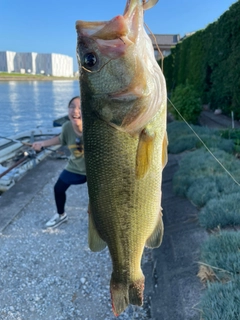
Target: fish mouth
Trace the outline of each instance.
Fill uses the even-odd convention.
[[[98,21],[92,22],[84,21],[80,20],[76,22],[76,28],[79,39],[90,39],[96,42],[98,46],[99,51],[103,54],[111,59],[116,59],[124,55],[127,51],[128,47],[141,41],[140,36],[143,26],[143,12],[148,9],[154,6],[159,0],[127,0],[125,8],[123,15],[119,15],[115,17],[109,21]]]
[[[106,56],[112,59],[116,59],[122,56],[126,51],[128,47],[136,42],[138,38],[139,28],[139,24],[143,19],[143,9],[142,0],[128,0],[126,6],[125,10],[123,15],[119,15],[110,20],[111,21],[95,22],[77,21],[76,24],[77,33],[79,38],[90,38],[96,42],[98,46],[100,52]]]

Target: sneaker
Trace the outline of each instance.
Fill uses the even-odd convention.
[[[49,227],[54,228],[62,224],[62,223],[67,221],[68,219],[68,217],[66,213],[62,214],[64,215],[55,214],[45,225],[46,227],[51,228]]]

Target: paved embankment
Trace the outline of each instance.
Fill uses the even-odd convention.
[[[162,202],[165,231],[162,245],[157,249],[153,250],[153,259],[150,266],[148,266],[148,278],[152,276],[152,282],[151,286],[146,288],[151,308],[151,318],[155,320],[196,320],[200,319],[200,314],[197,305],[199,303],[201,291],[203,287],[198,278],[197,278],[200,247],[207,236],[206,232],[199,226],[197,217],[198,211],[187,199],[180,198],[175,196],[172,189],[172,178],[178,167],[179,156],[169,155],[169,160],[163,174],[163,197]]]
[[[200,116],[199,119],[199,121],[200,125],[205,126],[207,126],[213,128],[240,128],[240,122],[235,120],[236,121],[233,121],[228,117],[222,114],[215,114],[211,111],[203,111]]]

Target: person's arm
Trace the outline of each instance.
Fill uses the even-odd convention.
[[[32,144],[32,148],[37,151],[40,151],[42,148],[61,144],[59,137],[60,136],[56,136],[52,138],[47,140],[39,141],[35,142]]]

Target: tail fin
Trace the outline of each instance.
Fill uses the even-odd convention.
[[[143,304],[143,300],[144,280],[144,276],[143,278],[134,282],[129,285],[124,283],[116,283],[112,278],[111,280],[110,289],[111,293],[112,305],[113,312],[115,316],[119,315],[126,309],[129,304],[129,303],[140,306]]]
[[[143,275],[143,278],[140,279],[132,283],[129,287],[129,301],[131,304],[141,306],[143,303],[143,299],[144,283],[145,279]]]
[[[121,314],[127,307],[129,303],[128,291],[128,287],[127,284],[117,283],[114,282],[113,279],[111,279],[110,288],[112,304],[112,309],[115,316],[117,316]]]

